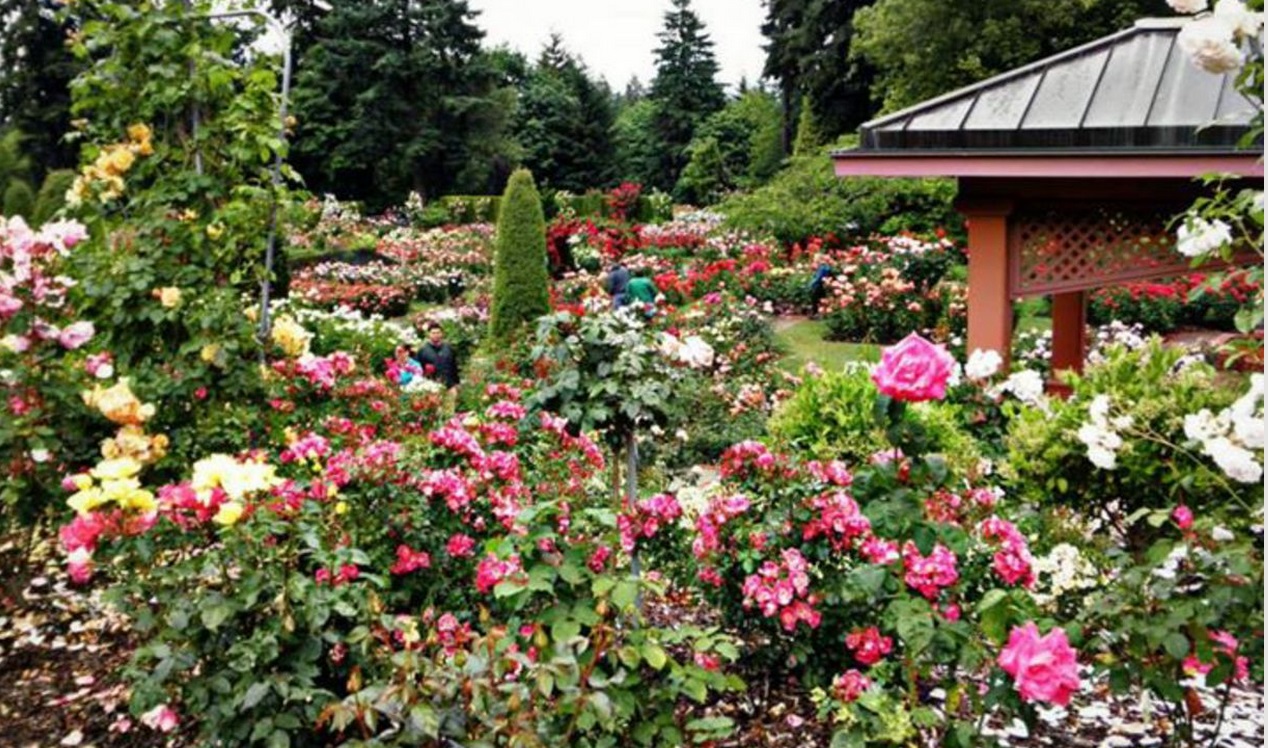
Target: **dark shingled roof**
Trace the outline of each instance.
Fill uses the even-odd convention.
[[[1255,110],[1253,105],[1235,90],[1235,74],[1213,75],[1195,66],[1177,44],[1178,32],[1187,18],[1141,20],[1132,28],[863,124],[860,148],[838,154],[897,151],[942,152],[1110,152],[1114,153],[1185,152],[1229,152],[1246,131]]]

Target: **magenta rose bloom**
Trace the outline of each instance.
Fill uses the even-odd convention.
[[[936,345],[913,332],[895,345],[883,350],[881,363],[872,371],[872,380],[881,393],[895,400],[909,402],[939,400],[945,397],[947,384],[955,368],[955,360],[942,346]]]
[[[1023,699],[1027,701],[1039,701],[1062,706],[1068,705],[1071,697],[1080,687],[1076,653],[1069,644],[1064,630],[1058,627],[1040,637],[1036,624],[1030,621],[1025,626],[1013,628],[1007,645],[999,655],[998,664],[1014,679],[1015,685]]]

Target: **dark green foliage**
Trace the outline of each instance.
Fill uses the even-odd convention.
[[[718,206],[727,217],[728,224],[736,228],[773,235],[783,243],[800,242],[811,236],[833,233],[843,237],[865,238],[874,233],[891,234],[906,230],[916,233],[926,233],[941,227],[956,236],[963,222],[951,205],[956,192],[955,181],[947,179],[895,179],[867,177],[841,179],[835,176],[828,155],[793,158],[788,167],[765,186],[750,193],[733,195]]]
[[[372,210],[401,202],[412,189],[427,197],[456,188],[485,191],[504,163],[505,141],[510,96],[498,92],[507,87],[504,72],[496,65],[506,60],[486,54],[480,47],[482,35],[465,0],[444,0],[404,3],[381,0],[334,0],[332,11],[320,16],[303,15],[293,102],[299,124],[291,158],[314,192],[336,192],[340,197],[364,200]]]
[[[550,311],[544,214],[540,198],[530,171],[521,168],[512,174],[502,199],[496,239],[493,297],[490,313],[490,330],[492,338],[506,340],[526,323],[533,321]]]
[[[534,173],[544,189],[558,189],[579,192],[591,187],[606,187],[615,177],[613,130],[615,119],[611,93],[605,83],[592,81],[583,63],[565,49],[559,36],[554,34],[529,76],[521,92],[516,118],[515,135],[522,149],[522,164]]]
[[[19,216],[28,217],[32,215],[35,201],[35,195],[28,183],[24,181],[15,180],[9,182],[3,193],[3,212],[5,216]]]
[[[793,118],[798,114],[798,101],[805,96],[819,119],[825,141],[853,130],[876,112],[871,100],[872,72],[870,67],[850,58],[850,54],[855,38],[853,18],[859,9],[871,5],[874,0],[768,0],[767,17],[762,30],[768,41],[764,75],[777,82],[784,108],[786,137],[792,142]]]
[[[614,133],[618,174],[620,179],[651,186],[659,183],[660,158],[659,143],[655,132],[656,104],[649,99],[643,98],[624,107],[616,119]]]
[[[676,196],[687,202],[709,203],[737,188],[750,188],[762,185],[777,172],[782,162],[781,116],[778,104],[772,95],[762,91],[750,90],[731,102],[701,125],[689,150],[691,157],[675,189]]]
[[[75,178],[75,172],[68,169],[51,171],[46,175],[36,197],[32,214],[32,225],[39,225],[53,217],[65,204],[65,197]]]
[[[875,98],[882,101],[885,111],[893,111],[1131,26],[1139,18],[1152,16],[1171,17],[1175,15],[1163,0],[1091,0],[1053,3],[1049,0],[983,0],[974,3],[957,0],[876,0],[875,4],[859,11],[855,19],[855,39],[850,54],[876,68]]]
[[[699,125],[725,105],[724,91],[715,79],[719,68],[713,50],[713,43],[699,18],[690,8],[690,0],[673,0],[673,8],[665,14],[665,26],[658,36],[662,46],[657,48],[657,75],[652,85],[651,98],[655,104],[654,126],[659,148],[659,170],[650,185],[665,190],[671,189],[686,166],[689,156],[687,149]]]
[[[813,104],[808,96],[803,96],[801,101],[797,129],[792,151],[794,156],[812,156],[818,153],[823,144],[823,138],[813,108]]]
[[[73,57],[64,44],[68,27],[56,14],[63,4],[46,0],[0,0],[0,17],[5,21],[0,37],[0,127],[17,129],[26,135],[22,150],[30,158],[35,180],[41,178],[47,171],[75,166],[78,148],[62,139],[70,128],[70,82],[82,67]]]

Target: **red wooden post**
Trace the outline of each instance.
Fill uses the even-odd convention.
[[[968,337],[966,351],[971,354],[975,349],[994,350],[1003,358],[1006,371],[1010,355],[1013,325],[1008,240],[1008,217],[1013,208],[1012,202],[1004,200],[960,200],[955,207],[966,217],[968,225],[969,288],[968,293]]]
[[[1082,371],[1086,352],[1086,292],[1078,291],[1052,295],[1053,340],[1052,347],[1052,368],[1053,376],[1049,384],[1050,391],[1067,394],[1064,387],[1056,383],[1056,373],[1063,370]]]

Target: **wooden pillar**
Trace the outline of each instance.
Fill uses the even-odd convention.
[[[1086,328],[1086,293],[1082,291],[1053,294],[1052,305],[1053,337],[1051,362],[1053,375],[1049,384],[1049,390],[1067,395],[1066,388],[1056,383],[1056,373],[1065,370],[1082,371],[1086,352],[1085,332]]]
[[[970,355],[975,349],[994,350],[1003,358],[1005,371],[1010,357],[1013,324],[1008,241],[1008,217],[1014,207],[1010,200],[965,199],[958,202],[956,208],[966,217],[968,228],[968,337],[966,350]]]

